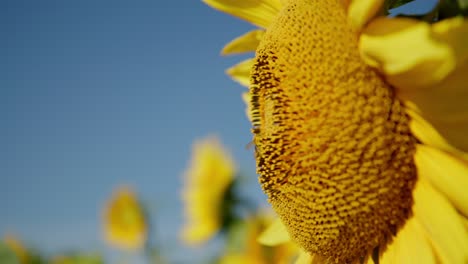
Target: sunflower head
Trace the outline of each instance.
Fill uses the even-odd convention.
[[[144,211],[134,191],[133,191],[128,187],[119,187],[114,193],[108,202],[104,210],[103,218],[104,236],[106,240],[110,245],[127,250],[138,250],[143,248],[146,242],[148,229],[147,222]]]
[[[185,187],[182,194],[183,201],[185,205],[185,214],[187,221],[182,231],[182,240],[189,244],[195,245],[205,242],[217,233],[223,225],[225,209],[223,208],[226,196],[233,182],[235,173],[235,166],[230,156],[224,149],[218,140],[213,137],[195,143],[193,148],[192,159],[189,167],[185,173],[184,181]]]
[[[257,167],[262,186],[275,210],[280,216],[295,241],[308,251],[329,260],[339,263],[348,263],[363,257],[380,245],[385,245],[410,216],[413,201],[412,192],[416,179],[416,170],[413,159],[416,141],[409,128],[409,117],[405,114],[402,102],[397,99],[391,87],[373,70],[362,61],[358,49],[358,34],[347,21],[345,9],[340,1],[313,1],[297,0],[289,2],[268,29],[258,47],[251,82],[253,129],[256,147]]]
[[[258,46],[255,59],[249,59],[230,68],[227,72],[233,79],[250,88],[246,98],[250,99],[249,109],[253,128],[260,181],[274,208],[287,226],[262,235],[262,243],[272,245],[284,242],[290,236],[309,252],[298,259],[298,263],[412,263],[416,260],[422,263],[468,263],[468,234],[465,229],[468,212],[468,172],[467,115],[468,26],[466,1],[439,1],[432,11],[419,15],[401,14],[396,17],[384,17],[380,15],[401,12],[393,9],[410,1],[358,0],[254,0],[205,0],[214,8],[246,20],[260,27],[237,38],[224,47],[223,54],[247,52]]]

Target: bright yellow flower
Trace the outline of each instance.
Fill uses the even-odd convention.
[[[242,244],[242,248],[239,250],[234,250],[230,251],[221,259],[220,264],[248,263],[257,264],[287,264],[291,263],[299,253],[299,249],[295,244],[290,241],[284,241],[277,245],[263,245],[261,242],[262,234],[265,230],[272,222],[273,218],[266,214],[261,214],[247,219],[245,223],[245,240]]]
[[[126,250],[138,250],[143,249],[147,240],[148,225],[144,210],[138,200],[136,193],[128,187],[119,187],[114,193],[105,208],[103,218],[104,237],[109,244],[118,248]]]
[[[30,256],[28,252],[28,251],[20,240],[16,237],[10,234],[9,234],[4,237],[3,241],[8,248],[15,254],[20,264],[26,264],[30,262]]]
[[[181,235],[182,240],[188,244],[193,245],[200,244],[212,238],[222,227],[224,214],[223,209],[223,204],[226,193],[234,180],[235,166],[233,161],[228,153],[216,138],[212,137],[195,142],[193,147],[192,158],[189,168],[186,170],[184,181],[185,186],[182,194],[182,198],[185,205],[185,212],[186,222],[183,228]]]
[[[278,1],[270,0],[256,1],[258,10],[250,13],[265,14],[261,21],[257,16],[240,16],[236,8],[250,1],[206,0],[208,4],[267,28],[258,43],[251,73],[242,75],[235,67],[229,70],[242,83],[249,79],[257,168],[262,186],[293,240],[311,254],[299,258],[302,262],[333,263],[375,262],[384,263],[468,263],[468,140],[468,23],[465,18],[457,17],[430,24],[412,19],[375,17],[383,1],[361,0],[348,1],[300,0],[285,1],[281,11],[274,13],[262,10],[269,3],[277,8]],[[283,232],[270,232],[269,240],[277,242],[288,238]],[[246,35],[247,47],[252,48],[252,36]],[[235,46],[242,46],[238,38]]]

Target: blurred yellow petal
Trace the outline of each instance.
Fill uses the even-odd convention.
[[[299,247],[291,241],[288,241],[287,243],[279,245],[273,248],[275,252],[274,251],[273,258],[271,259],[277,260],[276,264],[290,264],[298,255],[300,251]]]
[[[273,246],[288,242],[290,239],[289,233],[287,232],[286,228],[279,218],[278,218],[260,235],[258,239],[259,243],[263,244],[264,245]]]
[[[404,18],[391,18],[381,17],[372,21],[362,34],[360,40],[360,48],[361,54],[366,63],[372,66],[379,68],[386,76],[389,82],[398,87],[420,87],[438,82],[454,69],[456,65],[456,59],[450,46],[433,36],[430,24],[421,21]]]
[[[361,53],[366,62],[372,66],[379,68],[384,74],[387,80],[396,87],[398,97],[406,101],[411,101],[417,108],[421,116],[430,123],[449,144],[462,151],[468,152],[468,141],[465,137],[468,133],[468,109],[467,105],[468,97],[468,58],[468,22],[461,17],[451,18],[431,25],[427,23],[410,19],[403,19],[379,18],[372,22],[361,37],[360,42]]]
[[[416,154],[415,155],[415,162],[418,169],[418,174],[426,179],[441,193],[446,196],[455,207],[467,217],[468,217],[468,163],[459,159],[440,150],[424,145],[418,145]]]
[[[451,48],[456,60],[457,65],[462,64],[468,60],[468,21],[463,17],[459,16],[454,18],[442,20],[432,25],[432,29],[433,37],[439,40]]]
[[[222,55],[227,55],[243,53],[248,52],[254,52],[256,49],[260,41],[263,36],[265,31],[263,30],[252,30],[226,44],[222,51],[221,52]]]
[[[379,260],[381,264],[404,264],[423,263],[427,264],[438,263],[433,251],[429,238],[427,237],[423,228],[416,218],[418,217],[413,217],[407,221],[402,229],[398,233],[392,242],[386,249]]]
[[[228,238],[228,245],[221,262],[222,264],[231,263],[246,263],[267,264],[271,263],[280,264],[290,264],[297,257],[299,250],[295,244],[289,241],[280,245],[272,246],[261,245],[258,240],[259,235],[264,231],[266,227],[270,225],[274,219],[275,219],[271,213],[260,210],[256,215],[249,217],[240,225],[230,230],[231,234]]]
[[[367,264],[376,264],[372,258],[373,257],[368,257],[366,262],[364,263]]]
[[[412,133],[424,144],[430,146],[452,153],[464,159],[468,160],[468,153],[463,152],[449,144],[445,138],[426,120],[422,117],[419,109],[411,102],[405,102],[406,108],[406,112],[410,115],[411,119],[410,125]]]
[[[384,2],[383,0],[351,0],[348,6],[348,21],[354,28],[359,29],[363,27],[367,23],[375,16],[382,6]]]
[[[203,241],[207,240],[212,237],[213,233],[214,233],[218,230],[217,226],[212,227],[212,226],[206,223],[205,223],[198,225],[197,229],[189,229],[184,232],[181,236],[182,239],[186,244],[191,245],[196,245],[202,243],[201,241]]]
[[[226,72],[231,78],[239,83],[244,86],[249,87],[250,83],[250,73],[254,63],[254,59],[251,58],[241,62],[226,70]]]
[[[195,143],[193,147],[191,162],[185,173],[184,184],[185,184],[182,195],[184,206],[186,220],[181,232],[181,239],[189,245],[199,245],[205,242],[214,236],[221,229],[223,222],[223,215],[222,208],[226,192],[234,179],[235,173],[235,165],[229,153],[223,147],[216,137],[209,137]]]
[[[6,246],[14,253],[20,264],[26,264],[30,263],[30,256],[28,252],[28,251],[24,245],[16,236],[10,234],[6,234],[8,235],[5,235],[3,241]]]
[[[266,264],[265,262],[260,259],[257,259],[252,257],[248,255],[238,254],[227,254],[220,259],[219,264]]]
[[[251,108],[252,110],[251,101],[251,96],[250,92],[246,92],[242,93],[242,98],[244,102],[246,105],[246,110],[245,108],[246,115],[248,119],[248,120],[252,122],[253,118],[252,120]]]
[[[296,261],[295,260],[295,264],[312,264],[313,258],[310,254],[304,251],[302,251],[299,255]]]
[[[104,232],[106,241],[111,245],[124,250],[138,250],[144,247],[147,237],[147,225],[144,210],[139,202],[135,192],[130,187],[123,186],[116,189],[104,210]]]
[[[257,26],[264,28],[268,27],[272,21],[276,16],[280,10],[282,5],[280,0],[254,0],[250,1],[230,0],[203,0],[206,4],[216,9],[221,11],[232,15],[252,23]]]
[[[413,212],[422,226],[434,249],[442,263],[468,263],[468,231],[465,227],[463,221],[463,217],[457,212],[446,198],[432,187],[424,178],[419,178],[413,194],[414,200]]]
[[[408,90],[401,89],[397,91],[399,97],[412,103],[418,110],[420,115],[430,123],[449,144],[464,152],[468,152],[468,139],[467,141],[468,130],[468,62],[458,68],[438,84],[424,89]]]

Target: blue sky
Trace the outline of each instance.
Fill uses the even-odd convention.
[[[115,186],[124,183],[132,184],[145,200],[157,207],[156,216],[161,235],[176,244],[176,234],[182,220],[179,192],[182,182],[181,177],[188,162],[192,140],[216,133],[234,155],[240,167],[255,179],[252,151],[245,148],[251,137],[240,95],[244,88],[231,81],[223,70],[243,58],[222,58],[218,52],[227,41],[254,27],[249,24],[217,12],[198,1],[125,1],[121,0],[41,1],[8,0],[0,2],[0,30],[2,37],[0,44],[0,177],[0,235],[9,232],[19,235],[23,240],[49,253],[71,249],[101,247],[99,213],[103,204]],[[262,198],[260,189],[252,188]]]
[[[244,105],[239,96],[244,88],[231,81],[223,71],[245,57],[220,57],[219,51],[229,40],[253,28],[250,24],[218,12],[206,6],[200,1],[132,1],[118,0],[42,1],[5,0],[0,2],[0,122],[0,236],[8,232],[16,234],[29,244],[49,253],[72,249],[103,249],[100,233],[99,214],[104,202],[115,186],[124,183],[133,185],[144,200],[155,206],[159,236],[170,244],[175,244],[182,217],[179,190],[182,184],[182,173],[187,165],[193,140],[212,134],[217,134],[233,153],[240,168],[252,177],[252,184],[247,191],[260,200],[265,199],[256,183],[253,153],[245,148],[251,139],[250,126],[244,115]]]

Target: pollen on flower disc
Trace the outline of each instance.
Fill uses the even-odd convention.
[[[416,141],[409,129],[409,117],[405,114],[403,104],[396,98],[393,90],[378,74],[363,63],[359,55],[357,43],[358,34],[347,24],[345,12],[339,1],[295,0],[285,7],[267,31],[257,51],[256,60],[251,80],[253,128],[256,150],[257,168],[262,186],[275,210],[280,216],[294,240],[309,252],[335,263],[350,263],[364,258],[377,247],[383,247],[411,215],[412,192],[416,179],[416,170],[413,160]]]

